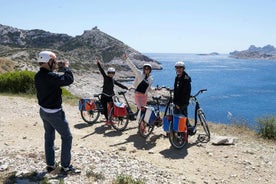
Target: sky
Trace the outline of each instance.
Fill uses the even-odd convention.
[[[276,1],[272,0],[139,0],[135,1],[131,0],[49,0],[45,1],[39,0],[0,0],[0,24],[6,25],[25,30],[36,29],[40,29],[54,33],[63,33],[74,36],[83,34],[83,30],[90,30],[96,26],[103,32],[108,34],[118,39],[138,51],[144,53],[209,53],[213,52],[226,53],[248,49],[251,44],[260,47],[270,44],[276,47]]]

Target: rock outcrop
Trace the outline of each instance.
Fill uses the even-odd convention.
[[[271,45],[267,45],[263,47],[257,47],[253,45],[251,45],[247,50],[239,51],[234,51],[229,53],[230,55],[230,57],[241,59],[259,59],[272,60],[276,60],[276,49],[275,47]]]

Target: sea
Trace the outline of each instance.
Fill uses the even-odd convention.
[[[228,124],[239,123],[245,124],[251,128],[256,128],[258,119],[273,115],[274,117],[276,114],[276,61],[252,59],[238,59],[232,58],[227,54],[211,55],[189,54],[145,53],[147,56],[160,62],[163,68],[162,70],[153,70],[152,75],[154,80],[153,85],[156,86],[167,86],[173,88],[174,80],[176,75],[175,72],[174,65],[176,61],[184,61],[186,67],[186,71],[192,79],[192,94],[194,94],[201,89],[207,89],[207,92],[200,94],[198,97],[200,104],[205,113],[207,120],[216,123]],[[188,110],[188,117],[193,118],[194,114],[193,105],[191,104]]]

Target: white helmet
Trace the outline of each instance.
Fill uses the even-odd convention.
[[[55,53],[54,53],[50,51],[43,51],[39,53],[39,56],[37,62],[39,63],[43,62],[41,63],[46,63],[47,62],[51,59],[55,59],[56,57]]]
[[[152,69],[152,65],[148,63],[144,63],[146,64],[143,64],[143,69],[147,67],[151,68],[150,69],[150,73]]]
[[[110,72],[111,73],[115,73],[115,68],[111,67],[109,67],[107,71],[109,73]]]
[[[179,61],[175,63],[175,67],[183,67],[185,70],[185,65],[183,61]]]

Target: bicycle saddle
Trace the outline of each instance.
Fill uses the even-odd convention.
[[[152,96],[153,100],[157,100],[161,99],[161,96],[159,95],[157,96],[153,96],[153,98]]]

